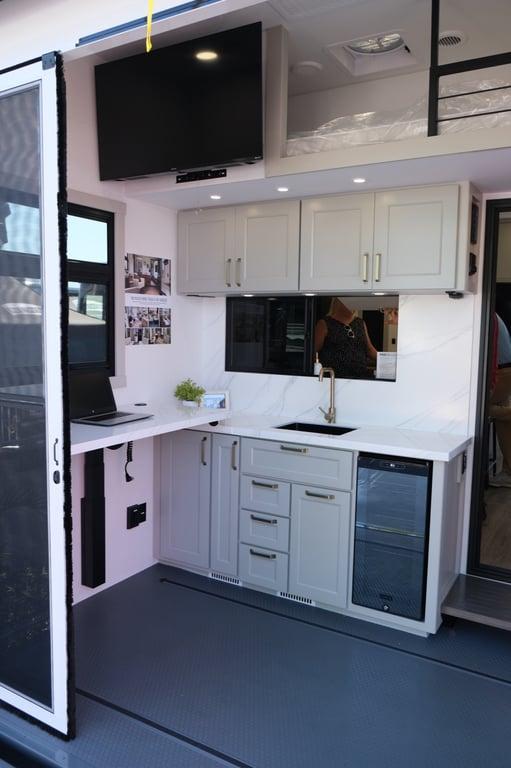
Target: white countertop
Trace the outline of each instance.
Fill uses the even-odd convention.
[[[206,426],[200,427],[201,430],[284,442],[375,453],[380,454],[441,461],[449,461],[462,452],[471,443],[471,438],[448,433],[431,432],[387,427],[377,427],[365,426],[340,436],[276,429],[279,424],[292,422],[292,418],[278,418],[249,414],[235,413],[216,427]]]
[[[151,418],[124,424],[114,427],[108,427],[71,423],[71,454],[75,455],[98,449],[104,448],[121,443],[142,439],[193,427],[209,428],[209,423],[226,419],[230,416],[230,412],[222,409],[192,408],[178,405],[175,401],[156,407],[149,405],[145,407],[138,407],[131,404],[119,406],[118,410],[137,413],[152,413]]]

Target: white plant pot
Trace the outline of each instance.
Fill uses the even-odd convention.
[[[182,400],[180,402],[182,406],[193,408],[198,408],[200,404],[200,403],[196,401]]]

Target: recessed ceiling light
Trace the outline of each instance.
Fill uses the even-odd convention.
[[[305,293],[304,295],[308,297],[311,297],[317,295],[314,293]]]
[[[293,75],[308,77],[317,74],[323,70],[323,66],[320,62],[309,60],[311,61],[302,61],[298,62],[290,68]]]
[[[250,298],[254,296],[254,294],[244,294],[243,296],[247,298]]]
[[[195,58],[200,61],[213,61],[218,59],[218,55],[215,51],[209,50],[198,51],[195,55]]]
[[[399,33],[393,32],[354,41],[347,44],[348,48],[355,53],[362,54],[379,54],[397,50],[405,46],[405,42]]]
[[[386,295],[385,292],[373,292],[373,295],[376,296],[384,296]]]
[[[277,191],[281,193],[284,193],[289,191],[289,188],[284,186],[279,186],[278,188],[277,186]]]
[[[215,200],[222,200],[221,195],[216,194],[212,194],[211,196],[210,194],[210,199]]]
[[[355,183],[358,184],[366,183],[366,179],[362,177],[356,177],[351,180]]]

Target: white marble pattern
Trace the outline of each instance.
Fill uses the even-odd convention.
[[[337,420],[343,424],[403,427],[407,429],[467,435],[469,427],[469,399],[471,379],[474,311],[474,296],[468,295],[457,301],[443,295],[410,295],[400,297],[397,378],[397,382],[340,380],[336,384]],[[312,378],[225,372],[225,299],[210,299],[203,302],[202,379],[210,389],[230,389],[232,410],[277,417],[314,421],[321,417],[317,406],[328,406],[329,385]]]

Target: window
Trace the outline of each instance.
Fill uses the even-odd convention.
[[[115,375],[115,327],[114,292],[114,213],[74,204],[68,204],[68,284],[69,312],[69,362],[71,370],[103,370],[110,376]]]

